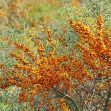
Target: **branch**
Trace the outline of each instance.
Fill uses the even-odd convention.
[[[110,100],[111,96],[111,91],[109,90],[107,94],[107,96],[105,102],[104,110],[102,111],[108,111],[108,104]]]
[[[70,100],[74,106],[76,110],[76,111],[80,111],[80,110],[77,105],[75,101],[69,96],[64,94],[58,90],[54,87],[53,90],[57,92],[55,93],[57,93],[59,97],[64,97],[66,99]]]
[[[96,75],[94,78],[93,85],[91,98],[89,103],[90,105],[91,106],[93,99],[96,89]]]
[[[89,111],[89,109],[86,104],[84,100],[77,90],[75,89],[76,92],[80,98],[87,110],[88,111]]]

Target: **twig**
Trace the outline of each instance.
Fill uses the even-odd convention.
[[[87,110],[88,111],[90,111],[86,104],[84,100],[77,90],[75,89],[76,92],[82,101]]]
[[[90,105],[91,107],[91,103],[92,103],[95,92],[96,86],[96,75],[93,82],[93,90],[90,102],[89,101]]]
[[[55,90],[56,92],[58,95],[58,96],[62,97],[71,101],[74,106],[76,110],[76,111],[80,111],[80,110],[77,105],[75,101],[70,97],[68,95],[64,94],[55,88],[53,88],[54,92]]]
[[[107,94],[107,96],[105,102],[104,110],[102,111],[108,111],[108,104],[110,100],[111,96],[111,91],[109,90]]]

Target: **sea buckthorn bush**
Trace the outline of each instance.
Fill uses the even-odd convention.
[[[110,0],[74,0],[68,1],[63,0],[55,2],[53,0],[41,1],[32,0],[31,2],[18,0],[10,0],[8,1],[0,1],[4,4],[1,7],[2,28],[0,38],[0,103],[0,110],[3,111],[110,111],[111,107],[111,48],[111,44],[110,11],[111,7]],[[15,20],[21,26],[18,28],[14,22]],[[3,15],[3,10],[6,10],[7,15]],[[21,12],[27,10],[24,12],[25,16],[21,16]]]

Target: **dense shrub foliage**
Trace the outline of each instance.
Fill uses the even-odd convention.
[[[1,26],[0,45],[0,107],[0,111],[110,111],[111,107],[111,30],[110,23],[111,25],[110,13],[111,9],[110,0],[74,0],[68,1],[62,0],[58,1],[50,0],[44,1],[34,0],[30,1],[20,0],[9,0],[5,1],[1,0],[0,13]]]

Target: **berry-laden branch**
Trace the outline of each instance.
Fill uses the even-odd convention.
[[[45,105],[45,106],[49,107],[49,104],[53,106],[54,106],[56,102],[50,102],[52,101],[47,102],[46,99],[50,98],[50,93],[49,93],[53,88],[55,92],[60,98],[66,99],[66,101],[63,101],[63,105],[59,106],[65,111],[70,111],[69,107],[66,108],[67,105],[67,100],[71,102],[73,107],[78,111],[83,110],[87,110],[91,106],[91,110],[93,110],[93,107],[98,107],[97,104],[98,104],[103,108],[104,101],[101,97],[94,93],[98,92],[99,95],[103,95],[104,93],[107,89],[109,85],[111,85],[110,79],[111,69],[111,42],[107,33],[107,32],[104,27],[103,22],[103,18],[104,17],[100,16],[97,18],[97,29],[95,33],[91,31],[90,27],[81,22],[74,22],[71,20],[69,20],[69,25],[79,34],[80,38],[79,44],[78,42],[76,46],[76,47],[77,49],[73,49],[69,56],[68,55],[66,56],[63,52],[62,54],[58,56],[57,54],[56,43],[57,41],[52,36],[52,31],[48,29],[45,30],[47,34],[46,43],[45,45],[42,39],[38,37],[34,42],[36,46],[37,55],[27,46],[20,43],[15,42],[9,40],[9,43],[14,47],[14,51],[10,52],[10,57],[15,60],[16,60],[15,65],[11,68],[6,68],[5,65],[1,64],[0,67],[1,71],[0,84],[0,88],[4,89],[10,86],[14,86],[14,85],[21,88],[21,91],[18,98],[20,103],[21,102],[29,102],[32,106],[35,100],[36,99],[34,99],[36,95],[40,95],[41,97],[41,106]],[[78,49],[80,51],[81,57],[76,58],[75,56],[76,50]],[[110,94],[108,92],[108,96],[105,103],[105,108],[108,107],[109,99]],[[50,50],[46,53],[46,45],[50,46]],[[77,92],[75,91],[76,88],[80,90]],[[69,96],[65,95],[64,92],[66,92]],[[89,102],[90,106],[86,106]],[[52,110],[52,106],[48,109]],[[65,110],[62,106],[64,106],[66,109]],[[24,53],[24,56],[22,56],[22,53]],[[97,81],[95,83],[95,85],[93,81]],[[55,110],[54,107],[53,107],[53,111]],[[92,97],[92,93],[93,91],[93,95]],[[54,88],[57,87],[57,89]],[[96,97],[96,99],[93,98]],[[53,90],[52,93],[53,95]]]

